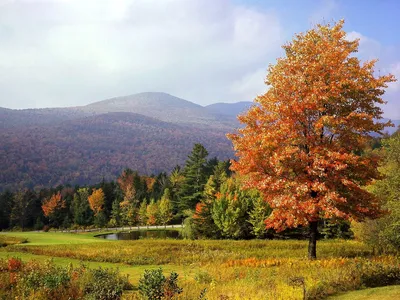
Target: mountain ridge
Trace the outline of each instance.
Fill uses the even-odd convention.
[[[236,118],[237,112],[245,110],[253,102],[225,103],[217,103],[204,107],[165,93],[143,93],[133,95],[108,99],[77,107],[15,110],[0,107],[0,139],[2,143],[0,149],[0,191],[6,189],[51,187],[60,184],[86,184],[98,182],[103,178],[109,180],[114,179],[127,167],[148,175],[164,171],[168,172],[178,164],[182,165],[191,151],[195,143],[202,143],[210,153],[210,157],[215,156],[222,160],[233,158],[232,144],[226,137],[227,133],[235,131],[240,125]],[[149,95],[151,101],[144,103]],[[393,123],[400,124],[396,119]]]

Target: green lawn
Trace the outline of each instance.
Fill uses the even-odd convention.
[[[101,232],[89,233],[66,233],[44,232],[9,232],[7,233],[0,233],[0,234],[14,237],[23,238],[28,238],[28,243],[24,245],[46,245],[69,244],[80,244],[104,242],[111,242],[108,240],[96,238],[93,236],[101,234]]]
[[[329,300],[385,300],[389,300],[400,299],[400,285],[394,285],[396,286],[391,286],[375,288],[366,289],[364,290],[354,291],[339,295],[330,297]]]

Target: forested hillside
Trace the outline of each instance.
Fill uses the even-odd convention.
[[[162,171],[169,171],[178,164],[182,164],[192,148],[194,143],[200,142],[210,149],[211,156],[216,156],[221,159],[228,159],[233,155],[230,142],[226,139],[224,130],[218,129],[195,128],[188,126],[182,126],[131,113],[107,113],[105,114],[58,123],[53,126],[31,126],[3,129],[0,134],[2,145],[0,151],[0,163],[2,170],[0,174],[0,189],[14,189],[22,187],[49,187],[67,183],[74,184],[86,184],[98,182],[103,178],[108,180],[113,179],[126,167],[137,170],[144,174],[158,173]]]

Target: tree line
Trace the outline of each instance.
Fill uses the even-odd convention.
[[[150,176],[141,175],[137,172],[130,169],[125,169],[116,181],[102,181],[96,185],[79,186],[61,185],[54,188],[44,188],[39,190],[21,189],[14,192],[4,191],[0,196],[0,229],[16,228],[25,229],[41,229],[45,226],[57,228],[85,227],[90,226],[104,227],[110,225],[116,226],[125,225],[145,225],[166,224],[171,222],[182,223],[182,210],[193,208],[199,200],[206,180],[217,164],[224,164],[228,169],[228,162],[220,162],[215,158],[207,160],[208,152],[201,144],[195,144],[192,152],[183,168],[176,166],[168,176],[165,172]]]
[[[170,174],[162,173],[152,176],[141,175],[130,169],[125,169],[116,181],[103,181],[96,185],[88,186],[59,186],[55,188],[36,191],[27,189],[14,192],[6,191],[0,194],[0,229],[39,230],[53,228],[73,228],[108,227],[150,225],[185,224],[184,235],[189,238],[231,238],[235,239],[287,237],[303,238],[307,236],[307,228],[301,226],[278,233],[272,229],[266,229],[265,220],[270,216],[272,209],[257,189],[247,189],[243,187],[243,178],[231,171],[229,161],[219,161],[215,158],[208,159],[208,151],[200,144],[196,143],[183,168],[176,166]],[[354,223],[350,230],[350,222],[333,219],[323,219],[319,223],[320,236],[327,238],[349,238],[353,236],[352,230],[364,241],[397,249],[400,244],[396,234],[399,220],[398,215],[399,180],[398,176],[400,132],[398,131],[391,136],[373,139],[366,151],[374,152],[385,158],[380,171],[387,175],[367,188],[377,194],[393,214],[382,219],[360,224]]]

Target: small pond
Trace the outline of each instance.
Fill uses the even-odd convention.
[[[182,238],[179,231],[175,230],[141,230],[139,231],[121,232],[109,234],[99,235],[95,237],[106,239],[109,240],[127,240],[150,239],[166,239],[164,238],[180,239]]]

